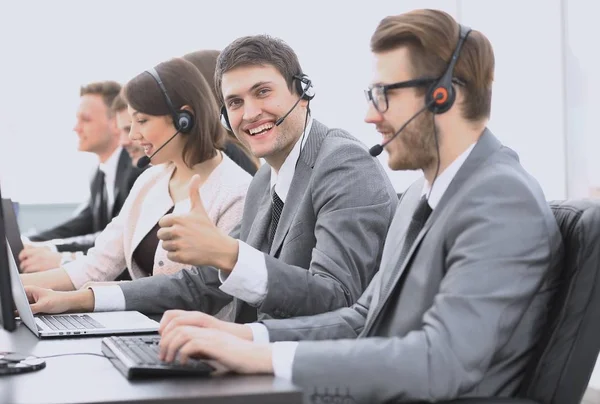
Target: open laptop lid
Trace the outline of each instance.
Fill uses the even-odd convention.
[[[8,257],[10,253],[6,246],[8,244],[4,242],[6,238],[5,232],[4,217],[2,206],[0,204],[0,303],[1,323],[5,330],[12,331],[16,329],[16,323],[14,313],[15,306],[14,305],[11,284],[11,278],[10,263],[13,259],[12,256]]]
[[[19,268],[19,255],[24,247],[22,240],[17,218],[13,203],[11,199],[3,199],[1,200],[2,206],[2,210],[4,214],[4,218],[6,237],[11,248],[12,252],[17,268]]]
[[[20,276],[14,259],[10,250],[10,245],[6,239],[7,248],[9,251],[8,257],[10,273],[11,286],[12,294],[16,308],[22,321],[35,335],[39,337],[38,329],[25,291],[19,276]]]

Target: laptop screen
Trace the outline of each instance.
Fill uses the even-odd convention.
[[[1,315],[0,319],[4,328],[8,331],[13,331],[16,327],[16,323],[14,313],[14,303],[12,293],[10,274],[9,261],[7,246],[7,241],[5,225],[5,215],[3,211],[3,204],[0,204],[0,311]],[[0,200],[1,198],[1,189],[0,191]]]
[[[15,209],[13,202],[9,199],[1,199],[3,213],[4,215],[4,223],[6,235],[16,264],[19,265],[19,255],[24,247],[22,240]]]

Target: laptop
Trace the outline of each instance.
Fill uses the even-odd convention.
[[[159,323],[136,311],[82,313],[50,315],[33,315],[14,259],[9,250],[8,257],[12,292],[15,305],[22,321],[38,338],[55,337],[67,337],[87,335],[106,335],[152,333],[158,331]],[[8,250],[11,246],[6,242]]]
[[[0,240],[6,240],[8,268],[6,268],[5,260],[0,257],[0,271],[7,271],[10,275],[11,289],[15,306],[23,323],[39,338],[54,337],[68,337],[86,335],[107,335],[153,333],[158,331],[159,323],[136,311],[85,313],[53,315],[33,315],[20,276],[16,258],[12,250],[13,246],[22,245],[17,219],[11,201],[6,202],[2,199],[0,217],[3,221],[5,234],[0,234]]]

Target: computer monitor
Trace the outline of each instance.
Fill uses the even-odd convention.
[[[0,204],[0,311],[1,315],[0,320],[4,329],[8,331],[14,331],[16,328],[16,322],[14,312],[14,302],[12,292],[10,274],[6,232],[5,226],[4,213],[2,208],[2,204]],[[0,191],[0,201],[2,198],[0,189]]]

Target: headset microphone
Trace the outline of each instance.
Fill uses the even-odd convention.
[[[279,126],[285,119],[294,109],[303,98],[303,96],[301,96],[295,103],[289,111],[282,117],[276,120],[275,125],[275,126]]]
[[[376,157],[381,154],[384,149],[384,147],[397,137],[404,129],[408,124],[423,112],[428,109],[429,109],[431,105],[437,101],[443,95],[439,94],[441,95],[436,95],[436,98],[432,100],[423,107],[416,113],[407,121],[402,125],[398,131],[394,133],[394,135],[385,141],[381,144],[377,144],[370,148],[369,152],[372,157]]]
[[[150,156],[143,156],[138,160],[137,165],[138,168],[142,169],[149,165],[151,161],[152,158],[164,147],[175,138],[176,135],[180,133],[178,130],[174,135],[170,138],[160,147]]]

